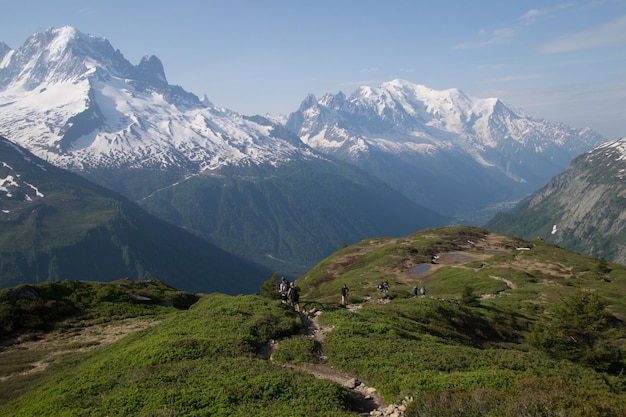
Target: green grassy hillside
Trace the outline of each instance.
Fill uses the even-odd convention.
[[[185,230],[151,216],[137,205],[127,200],[120,195],[90,182],[79,176],[53,166],[0,137],[0,288],[67,279],[76,280],[107,281],[124,278],[137,279],[157,279],[182,289],[197,292],[251,293],[269,272],[264,268],[226,252]]]
[[[402,236],[415,230],[447,224],[449,219],[417,205],[379,180],[345,163],[315,159],[272,167],[226,168],[182,181],[174,187],[165,187],[140,200],[140,204],[157,217],[193,231],[226,251],[292,277],[297,277],[347,242],[352,243],[369,236]]]
[[[5,416],[59,415],[212,416],[345,416],[391,409],[403,416],[626,416],[625,336],[626,302],[626,267],[572,253],[543,241],[524,241],[468,226],[426,230],[401,239],[370,239],[341,249],[296,281],[301,290],[300,313],[272,297],[212,295],[202,296],[189,309],[165,307],[171,303],[142,303],[138,288],[96,287],[78,297],[69,285],[47,297],[37,286],[0,292],[0,318],[15,316],[15,305],[43,304],[47,309],[70,305],[51,325],[4,329],[0,354],[0,413]],[[348,306],[339,306],[341,285],[350,287]],[[426,287],[426,296],[412,296],[413,287]],[[388,281],[389,292],[378,292],[378,283]],[[31,288],[39,294],[34,303]],[[338,381],[352,378],[352,385]],[[105,337],[117,332],[118,338]]]

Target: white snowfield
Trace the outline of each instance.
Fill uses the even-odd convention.
[[[83,34],[68,26],[34,35],[17,51],[11,51],[1,58],[0,77],[0,134],[25,147],[40,157],[58,166],[80,169],[103,166],[154,167],[184,166],[199,171],[218,168],[224,165],[259,164],[278,164],[294,158],[313,157],[314,153],[303,144],[271,136],[276,125],[243,116],[222,108],[210,107],[182,89],[167,85],[163,73],[150,74],[163,83],[154,85],[138,77],[139,66],[133,67],[105,39]]]

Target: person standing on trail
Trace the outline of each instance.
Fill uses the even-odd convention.
[[[279,291],[281,298],[282,302],[286,304],[288,300],[287,296],[289,288],[289,284],[285,277],[281,277],[281,282],[279,287]]]
[[[346,284],[343,284],[343,286],[341,290],[341,304],[343,305],[347,305],[348,292],[349,292],[348,288]]]
[[[298,313],[300,309],[299,302],[299,293],[298,288],[294,285],[293,281],[290,285],[287,296],[291,302],[291,304]]]

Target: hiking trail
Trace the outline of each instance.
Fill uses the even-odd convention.
[[[388,404],[375,388],[369,386],[356,376],[338,369],[328,364],[327,359],[323,354],[323,344],[328,333],[332,331],[334,327],[320,325],[319,316],[323,313],[315,309],[309,312],[300,312],[303,324],[301,331],[294,337],[301,336],[310,337],[314,339],[316,347],[315,353],[316,357],[316,363],[296,364],[274,362],[272,358],[272,352],[281,341],[271,340],[260,350],[259,354],[266,359],[279,366],[309,373],[319,379],[330,380],[349,390],[353,398],[354,411],[362,416],[379,417],[403,417],[406,404]],[[353,311],[363,306],[359,305],[349,305],[345,307]]]

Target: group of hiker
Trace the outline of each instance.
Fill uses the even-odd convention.
[[[300,298],[299,289],[293,282],[289,282],[285,277],[282,277],[278,289],[282,302],[286,304],[290,304],[296,311],[300,311],[300,305],[299,300]],[[347,306],[348,302],[348,296],[349,290],[346,284],[343,284],[341,291],[341,305]],[[413,296],[418,296],[418,292],[421,297],[426,296],[426,290],[423,285],[421,288],[413,287],[412,292]],[[389,290],[389,285],[387,281],[384,281],[377,286],[378,292],[383,292],[387,293]]]
[[[417,296],[419,290],[419,294],[422,298],[423,297],[426,295],[426,290],[424,286],[418,289],[417,287],[413,287],[412,292],[413,296]]]
[[[299,298],[299,288],[292,282],[287,281],[285,277],[282,277],[280,282],[278,291],[280,292],[282,302],[286,304],[290,304],[296,311],[300,311]]]

